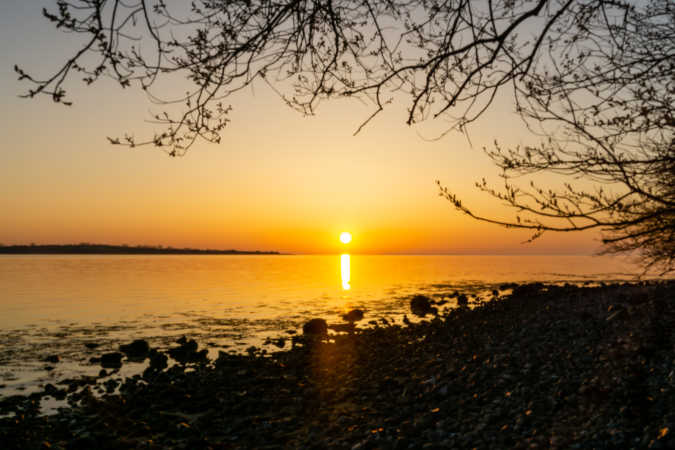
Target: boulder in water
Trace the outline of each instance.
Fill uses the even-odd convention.
[[[116,352],[108,353],[102,355],[100,359],[100,363],[103,368],[112,368],[114,369],[119,368],[123,365],[121,361],[123,356],[122,353]]]
[[[129,344],[120,345],[120,351],[127,355],[127,357],[135,359],[139,359],[144,358],[149,354],[150,348],[148,342],[142,339],[138,339]]]
[[[460,294],[457,298],[457,304],[462,307],[467,306],[468,304],[468,297],[464,294]]]
[[[424,295],[418,294],[413,297],[410,302],[411,312],[416,315],[422,317],[428,314],[436,313],[437,309],[433,307],[430,298]]]
[[[303,332],[305,335],[318,336],[323,336],[327,335],[328,326],[326,321],[320,318],[312,319],[303,325]]]
[[[198,351],[198,343],[193,339],[187,339],[185,336],[176,341],[181,345],[176,348],[170,348],[168,351],[169,355],[178,362],[183,364],[190,363],[206,362],[208,351],[205,349]]]
[[[364,311],[359,309],[353,309],[347,313],[342,316],[342,319],[348,322],[356,322],[362,320],[364,316]]]
[[[57,363],[60,361],[60,357],[57,355],[50,355],[45,358],[44,361],[52,363]]]

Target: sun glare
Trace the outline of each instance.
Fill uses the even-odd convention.
[[[352,235],[348,232],[342,232],[340,235],[340,241],[344,244],[348,244],[352,239]]]
[[[350,265],[350,254],[341,254],[341,276],[342,286],[343,290],[350,290],[350,272],[351,274]]]

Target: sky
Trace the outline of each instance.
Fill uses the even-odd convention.
[[[172,158],[152,147],[130,148],[110,145],[105,137],[149,130],[144,121],[157,111],[139,90],[123,90],[108,80],[87,87],[75,80],[68,85],[73,107],[59,106],[46,97],[30,100],[18,98],[28,87],[15,79],[14,63],[33,74],[48,76],[74,48],[75,38],[58,33],[41,17],[41,8],[53,4],[46,0],[1,0],[0,5],[0,91],[3,106],[0,110],[0,244],[97,243],[276,251],[288,253],[351,253],[591,254],[599,249],[599,236],[594,232],[578,234],[548,234],[531,244],[521,244],[530,234],[479,222],[462,215],[438,195],[437,179],[478,212],[497,217],[508,217],[509,212],[495,200],[478,192],[473,183],[484,177],[498,185],[498,172],[481,149],[497,140],[506,145],[533,143],[510,102],[505,96],[470,131],[471,142],[457,132],[430,142],[446,124],[439,122],[407,127],[405,104],[397,104],[370,122],[360,134],[352,135],[372,110],[353,99],[321,104],[317,116],[305,117],[290,109],[264,85],[256,85],[232,98],[231,125],[223,132],[221,144],[196,143],[184,157]],[[354,240],[347,247],[338,240],[341,231],[351,231]]]

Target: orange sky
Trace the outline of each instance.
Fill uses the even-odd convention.
[[[26,86],[20,85],[11,69],[14,63],[43,76],[62,58],[69,39],[50,30],[39,14],[46,1],[3,0],[0,6],[0,45],[5,66],[0,74],[2,142],[0,146],[0,244],[94,242],[270,250],[295,253],[335,253],[345,249],[338,241],[339,231],[350,230],[355,238],[348,248],[355,253],[591,253],[599,247],[596,234],[548,235],[534,244],[521,245],[527,234],[476,222],[461,216],[437,195],[436,178],[460,195],[466,203],[487,214],[506,215],[501,206],[477,193],[472,183],[484,176],[498,184],[497,172],[480,149],[497,139],[506,144],[526,143],[530,139],[507,101],[498,105],[471,130],[472,148],[463,136],[454,134],[430,143],[419,136],[431,137],[445,125],[441,122],[411,128],[405,125],[405,104],[399,104],[371,122],[359,136],[351,136],[371,111],[356,101],[342,101],[322,105],[317,117],[305,118],[287,108],[262,85],[232,98],[232,122],[220,145],[196,144],[184,158],[171,158],[151,147],[132,150],[110,146],[104,137],[151,130],[143,122],[154,110],[141,94],[104,82],[87,89],[76,83],[70,86],[75,105],[69,108],[53,104],[46,98],[30,101],[16,98]]]

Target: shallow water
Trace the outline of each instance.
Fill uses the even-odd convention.
[[[267,337],[288,336],[310,318],[322,317],[333,323],[342,321],[339,316],[353,308],[365,309],[365,321],[386,319],[400,321],[403,314],[409,313],[408,297],[421,291],[440,298],[457,290],[483,297],[502,283],[536,281],[581,283],[602,280],[632,280],[635,267],[617,258],[581,256],[350,255],[282,255],[278,256],[202,255],[1,255],[0,260],[0,396],[37,391],[45,384],[61,378],[97,374],[101,366],[89,363],[89,358],[108,351],[116,351],[120,342],[143,337],[153,346],[165,348],[182,335],[192,336],[214,356],[220,351],[242,351],[252,345],[261,346]],[[129,373],[140,370],[141,365],[129,364],[122,371]],[[50,355],[59,355],[59,363],[48,363],[43,360]],[[99,347],[89,350],[84,343],[98,343]]]

